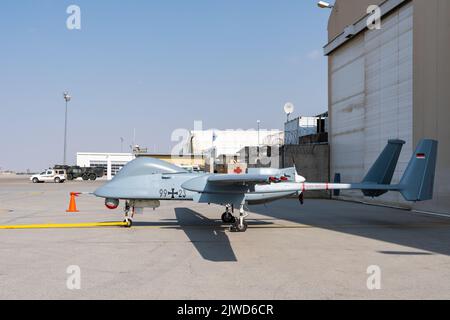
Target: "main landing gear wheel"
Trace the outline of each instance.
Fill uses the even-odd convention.
[[[235,223],[236,220],[234,216],[228,212],[226,212],[222,214],[221,218],[223,222],[228,224],[229,223]]]
[[[239,222],[237,222],[231,226],[230,227],[230,232],[245,232],[247,229],[248,228],[248,224],[245,222],[244,221],[241,225]]]
[[[245,212],[244,207],[245,203],[243,203],[240,205],[239,216],[233,224],[233,225],[230,226],[230,231],[233,232],[245,232],[247,229],[248,225],[245,220],[245,218],[249,215]]]

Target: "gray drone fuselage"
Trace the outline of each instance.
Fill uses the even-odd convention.
[[[275,175],[284,175],[288,172],[293,172],[295,168],[287,169],[266,169],[265,175],[253,175],[256,178],[260,179],[261,184],[248,184],[243,181],[236,181],[230,184],[210,183],[209,179],[214,176],[229,177],[235,175],[217,175],[213,174],[189,172],[172,164],[153,158],[137,158],[125,167],[109,182],[95,191],[94,195],[107,199],[130,200],[156,200],[160,201],[165,200],[194,201],[202,203],[212,203],[237,206],[244,202],[251,204],[262,203],[277,200],[292,195],[298,194],[297,190],[283,191],[280,187],[284,184],[291,186],[290,182],[277,184],[277,188],[270,192],[270,184],[267,183],[271,173]],[[242,175],[247,179],[253,177],[250,175]]]

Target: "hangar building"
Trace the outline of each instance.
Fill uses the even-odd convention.
[[[328,27],[329,42],[324,48],[329,64],[329,119],[330,161],[331,177],[340,172],[343,181],[357,182],[361,180],[385,145],[388,139],[398,138],[406,141],[394,178],[393,184],[398,182],[418,141],[423,138],[437,139],[439,143],[434,200],[413,204],[412,209],[450,214],[450,98],[450,0],[337,0],[330,16]],[[366,20],[373,15],[367,8],[373,4],[378,5],[382,14],[381,29],[369,30]],[[390,193],[372,201],[400,205],[411,205],[404,202],[400,195]],[[361,192],[341,192],[341,197],[362,200]]]

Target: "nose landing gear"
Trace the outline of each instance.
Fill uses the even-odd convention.
[[[123,227],[130,228],[131,228],[133,224],[133,219],[135,212],[135,208],[130,206],[130,202],[126,201],[124,210],[125,214],[125,218],[123,222],[125,223],[125,226]],[[131,210],[131,215],[130,213]]]

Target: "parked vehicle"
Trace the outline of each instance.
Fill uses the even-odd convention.
[[[65,182],[67,178],[66,171],[65,169],[48,169],[42,172],[42,173],[31,176],[30,179],[33,183],[53,182],[56,183],[63,183]]]
[[[99,178],[103,177],[104,173],[104,169],[103,168],[91,167],[86,167],[82,168],[78,167],[77,170],[81,176],[81,178],[85,181],[89,180],[94,181],[98,178]],[[81,169],[81,173],[80,174],[79,169]]]
[[[67,172],[67,180],[73,180],[78,178],[82,178],[85,181],[89,180],[94,181],[98,178],[99,178],[103,177],[104,173],[104,169],[100,167],[87,167],[73,166],[55,165],[55,169],[61,168],[66,170]]]

